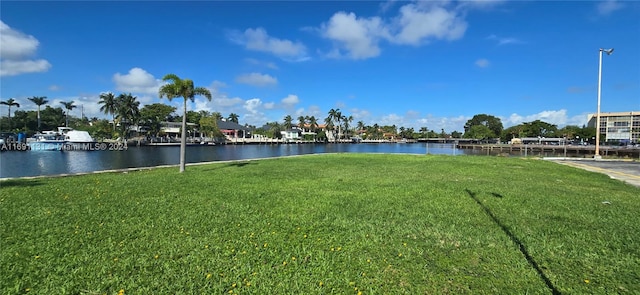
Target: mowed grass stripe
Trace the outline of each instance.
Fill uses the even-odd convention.
[[[336,154],[193,166],[180,175],[175,167],[125,173],[97,174],[61,178],[5,181],[0,184],[0,274],[0,294],[115,294],[123,290],[127,294],[212,294],[216,293],[271,294],[393,294],[406,293],[457,294],[462,293],[485,294],[507,293],[550,294],[551,290],[504,229],[519,240],[552,286],[562,293],[632,293],[640,290],[639,189],[599,174],[540,160],[490,157]],[[502,227],[470,196],[469,191],[496,217]]]

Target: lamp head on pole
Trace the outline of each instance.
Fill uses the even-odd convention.
[[[600,49],[600,51],[602,51],[606,53],[608,54],[606,55],[611,55],[614,50],[614,48],[610,48],[612,49]]]

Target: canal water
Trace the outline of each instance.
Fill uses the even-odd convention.
[[[5,151],[0,153],[0,178],[6,178],[78,173],[128,168],[148,167],[179,164],[179,146],[163,146],[159,147],[147,146],[136,147],[130,145],[126,150],[118,151],[42,151]],[[186,157],[188,163],[251,159],[296,155],[327,153],[389,153],[412,154],[438,154],[459,155],[465,153],[473,153],[473,151],[455,149],[452,144],[398,143],[383,143],[375,144],[300,144],[244,145],[192,146],[187,146]]]

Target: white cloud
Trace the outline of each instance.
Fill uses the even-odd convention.
[[[502,117],[500,118],[504,124],[505,128],[512,126],[521,124],[525,122],[531,122],[537,120],[539,120],[562,127],[568,125],[576,125],[581,126],[587,123],[587,114],[583,114],[575,116],[569,118],[565,109],[559,110],[549,110],[540,112],[535,114],[527,115],[520,115],[516,113],[512,114],[508,117]]]
[[[227,87],[227,84],[224,82],[216,80],[214,80],[211,84],[209,88],[215,89],[219,89],[222,88]]]
[[[61,89],[61,87],[57,85],[51,85],[47,88],[51,91],[57,91]]]
[[[61,98],[49,99],[48,106],[54,107],[61,107],[65,111],[64,107],[60,102],[68,102],[73,101],[73,103],[76,107],[70,111],[70,115],[75,117],[79,117],[83,114],[88,118],[96,117],[101,118],[107,117],[104,113],[100,112],[101,105],[98,104],[99,99],[99,95],[81,95],[79,96],[70,96]],[[20,103],[23,110],[36,110],[37,106],[30,101],[26,100],[25,104]]]
[[[395,37],[393,42],[401,44],[419,45],[429,39],[457,40],[463,36],[467,27],[466,23],[456,10],[448,10],[442,6],[431,5],[425,8],[414,4],[407,4],[400,8],[400,16],[395,20],[399,26],[399,32]]]
[[[450,133],[454,131],[464,132],[464,124],[471,118],[463,116],[447,117],[435,117],[431,115],[416,120],[417,126],[413,126],[417,133],[421,127],[425,127],[429,130],[433,130],[439,133],[443,128],[446,132]]]
[[[226,97],[226,94],[220,92],[220,89],[223,88],[227,87],[227,84],[224,82],[216,80],[214,80],[206,89],[210,91],[213,99],[224,97]]]
[[[263,110],[269,108],[266,108],[264,103],[258,98],[254,98],[244,101],[243,108],[248,112],[243,115],[246,124],[257,125],[255,126],[259,127],[265,124],[268,120],[267,116],[265,115]]]
[[[254,99],[250,99],[244,102],[244,106],[243,107],[248,111],[252,113],[255,112],[257,112],[259,107],[262,105],[262,101],[261,100],[257,98],[252,98]]]
[[[275,108],[275,103],[271,102],[267,102],[269,103],[264,103],[263,105],[265,109],[271,109]]]
[[[51,68],[51,64],[46,60],[42,59],[32,60],[28,58],[35,54],[39,45],[39,41],[33,36],[22,33],[13,29],[0,20],[0,45],[0,76],[13,76],[27,73],[46,72]]]
[[[481,68],[485,68],[489,66],[490,64],[490,62],[486,59],[478,59],[477,61],[476,59],[475,65]]]
[[[289,95],[281,100],[282,104],[289,106],[299,103],[299,99],[297,95],[289,94]]]
[[[335,13],[326,23],[322,23],[318,30],[324,38],[333,41],[333,48],[324,55],[330,58],[348,58],[357,60],[375,57],[381,54],[380,42],[385,40],[393,44],[419,46],[434,40],[456,40],[462,38],[467,28],[467,24],[460,9],[456,7],[448,8],[448,2],[422,1],[403,5],[399,10],[399,14],[390,20],[386,20],[380,17],[358,17],[354,13],[340,12]],[[383,10],[389,7],[394,2],[388,2],[381,6]]]
[[[320,29],[323,37],[334,41],[336,47],[328,54],[328,57],[337,58],[345,55],[341,51],[346,51],[346,55],[352,59],[364,59],[374,57],[380,55],[380,50],[378,43],[381,37],[389,37],[389,34],[381,18],[377,17],[367,18],[358,18],[354,13],[336,12],[330,19],[328,23],[322,24]]]
[[[394,125],[398,127],[404,126],[404,119],[403,117],[396,114],[389,114],[384,116],[380,119],[380,120],[378,124],[382,126],[389,125],[389,126]]]
[[[214,106],[225,107],[229,107],[242,104],[243,100],[242,98],[237,97],[229,98],[225,96],[221,96],[219,97],[215,97],[211,100]]]
[[[406,117],[411,119],[414,118],[418,117],[420,113],[418,111],[410,110],[406,112]]]
[[[115,73],[113,77],[113,80],[116,85],[116,89],[119,91],[135,93],[141,93],[148,94],[157,95],[159,89],[163,83],[160,79],[156,79],[154,76],[147,72],[143,69],[136,67],[134,67],[126,74]]]
[[[35,53],[40,42],[33,36],[24,34],[13,29],[0,20],[0,42],[2,45],[0,48],[0,54],[3,58],[15,60],[29,56]]]
[[[525,43],[525,42],[519,39],[512,37],[500,37],[494,34],[493,34],[489,36],[485,39],[492,40],[493,40],[497,41],[497,45],[500,46],[500,45],[515,44],[521,44]]]
[[[598,4],[596,8],[599,15],[606,16],[607,16],[620,9],[623,8],[623,4],[616,0],[606,0],[599,3]]]
[[[148,95],[142,95],[140,96],[136,96],[138,101],[140,102],[140,107],[143,107],[144,105],[148,105],[156,102],[156,97]]]
[[[300,42],[294,42],[289,40],[272,37],[268,35],[266,29],[258,27],[254,29],[250,28],[245,30],[244,32],[234,31],[230,32],[229,39],[233,42],[245,46],[246,49],[251,50],[270,53],[283,59],[291,61],[301,61],[308,60],[309,58],[306,53],[306,47]]]
[[[385,2],[379,4],[379,6],[382,13],[389,11],[398,1],[399,0],[389,0]]]
[[[350,111],[355,121],[365,121],[365,122],[370,120],[371,114],[368,110],[364,110],[355,108],[351,109],[350,110]]]
[[[262,74],[253,72],[255,73],[244,74],[236,77],[235,81],[238,83],[250,85],[258,87],[273,85],[277,85],[277,79],[267,74]]]
[[[506,2],[506,0],[467,0],[461,2],[459,8],[464,9],[489,9],[493,7],[498,4],[500,4]]]
[[[324,115],[320,107],[313,105],[312,105],[308,107],[306,116],[307,115],[311,116],[315,116],[317,120],[320,120],[320,117]]]
[[[307,113],[305,109],[304,108],[300,108],[295,111],[295,119],[298,120],[296,119],[300,116],[306,116]]]
[[[210,85],[206,87],[212,93],[212,100],[210,101],[204,97],[200,96],[196,96],[193,103],[193,110],[198,111],[220,112],[224,116],[232,112],[236,113],[241,115],[241,110],[245,100],[239,97],[230,97],[225,93],[220,92],[220,89],[228,86],[224,81],[213,80]],[[179,107],[181,110],[181,105]]]
[[[0,62],[0,76],[13,76],[22,74],[26,73],[45,72],[51,68],[51,64],[47,61],[43,59],[35,60],[8,60],[2,59]]]
[[[218,92],[218,88],[226,87],[226,83],[219,81],[213,81],[209,87],[207,87],[211,92],[212,96],[212,100],[210,101],[204,97],[200,96],[196,96],[193,105],[193,109],[197,111],[203,110],[213,112],[219,112],[224,115],[233,112],[240,114],[241,113],[241,109],[244,103],[243,99],[239,97],[228,97],[227,94]],[[181,110],[183,106],[179,105],[179,110]]]

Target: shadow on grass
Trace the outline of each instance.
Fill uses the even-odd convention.
[[[254,165],[258,163],[254,161],[252,162],[237,162],[231,163],[225,166],[226,167],[243,167],[247,165]]]
[[[240,168],[249,165],[254,165],[259,163],[256,161],[245,161],[243,162],[235,162],[229,163],[223,166],[216,166],[215,168],[211,168],[203,169],[203,171],[210,171],[217,170],[230,167],[236,167]]]
[[[561,294],[559,290],[556,288],[537,263],[529,253],[524,244],[495,216],[495,214],[477,198],[477,194],[473,192],[468,189],[464,189],[467,193],[485,212],[504,232],[511,240],[514,243],[518,246],[520,251],[528,262],[534,269],[545,283],[550,290],[551,290],[552,294]],[[495,193],[490,193],[495,197],[502,198],[503,196],[499,194]]]
[[[3,180],[5,181],[0,181],[0,188],[11,187],[31,187],[36,186],[43,185],[40,181],[36,180]]]

